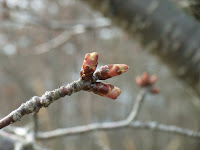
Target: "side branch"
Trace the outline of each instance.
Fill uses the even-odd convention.
[[[154,121],[145,121],[147,122],[136,120],[136,119],[144,101],[145,96],[148,89],[144,90],[141,90],[136,99],[135,103],[126,119],[118,121],[112,122],[96,123],[68,128],[63,128],[45,132],[41,132],[37,133],[36,138],[39,140],[44,140],[62,137],[65,136],[73,135],[82,134],[90,132],[94,132],[100,130],[113,130],[123,128],[128,128],[143,129],[147,129],[168,133],[175,134],[187,137],[196,138],[200,138],[200,132],[196,132],[196,131],[185,128],[183,128],[173,125],[168,125],[164,124]]]
[[[141,121],[135,121],[131,123],[129,127],[141,129],[147,129],[163,132],[175,134],[187,137],[196,138],[200,138],[200,132],[195,131],[190,129],[184,128],[179,127],[174,125],[168,125],[164,124],[154,121],[149,121],[145,122]]]
[[[46,132],[39,132],[37,136],[37,139],[44,140],[66,136],[80,134],[91,132],[94,132],[98,130],[113,130],[121,128],[127,128],[144,129],[148,129],[152,130],[157,131],[168,133],[175,134],[186,137],[195,138],[200,138],[200,132],[196,132],[196,131],[185,128],[183,128],[173,125],[168,125],[164,124],[154,121],[146,121],[146,122],[135,120],[137,121],[134,121],[129,124],[123,124],[123,121],[114,122],[106,123],[95,123],[87,125],[80,126],[69,128],[57,129],[52,131]]]
[[[70,128],[57,129],[52,131],[44,132],[40,132],[36,134],[37,139],[45,140],[48,139],[53,138],[70,135],[85,133],[94,131],[99,130],[117,129],[127,127],[135,120],[138,115],[139,112],[145,97],[147,91],[145,90],[141,90],[141,91],[138,95],[129,115],[128,115],[126,119],[118,121],[112,122],[99,123],[95,123],[87,125],[74,127]]]

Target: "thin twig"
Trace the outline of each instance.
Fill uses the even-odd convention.
[[[44,132],[38,132],[37,137],[37,139],[48,139],[53,138],[70,135],[79,134],[93,131],[98,130],[100,130],[115,129],[124,127],[129,126],[130,123],[136,118],[141,107],[141,105],[144,99],[146,92],[146,90],[141,90],[141,91],[138,95],[136,99],[135,103],[130,113],[126,119],[124,120],[114,122],[96,123],[80,126],[69,128],[57,129],[52,131]]]
[[[150,129],[156,131],[164,132],[173,134],[177,134],[183,136],[193,138],[200,138],[200,132],[195,131],[190,129],[184,128],[179,127],[174,125],[168,125],[164,124],[154,121],[149,121],[145,122],[139,121],[135,121],[133,122],[129,125],[129,126],[133,128],[144,129]]]
[[[25,137],[28,133],[28,132],[32,131],[34,127],[33,124],[28,124],[25,126],[21,127],[9,126],[3,130],[9,133],[23,137]]]
[[[9,139],[9,140],[13,141],[15,148],[15,150],[25,149],[23,148],[25,147],[34,147],[35,150],[48,150],[48,149],[37,144],[35,139],[34,136],[34,131],[29,131],[31,130],[27,128],[29,127],[10,127],[9,125],[9,130],[7,131],[8,128],[6,128],[6,131],[2,130],[0,131],[0,135]]]
[[[162,132],[166,132],[168,133],[181,135],[186,137],[195,138],[200,138],[200,132],[196,132],[192,130],[186,128],[182,128],[177,126],[171,125],[167,125],[153,121],[149,121],[145,122],[135,120],[137,117],[143,101],[145,97],[147,90],[141,90],[141,91],[138,95],[131,111],[127,118],[124,120],[113,122],[98,123],[94,123],[86,125],[69,128],[57,129],[52,131],[44,132],[39,132],[37,135],[37,139],[44,140],[66,136],[80,134],[97,131],[98,130],[112,130],[122,128],[128,128],[145,129],[149,129]]]
[[[82,34],[91,29],[104,28],[108,26],[109,26],[109,24],[105,24],[93,25],[94,26],[90,25],[79,24],[72,26],[70,30],[66,30],[61,33],[61,34],[49,41],[45,43],[39,45],[34,48],[32,53],[30,54],[33,55],[38,55],[43,54],[52,50],[53,50],[58,47],[63,45],[64,44],[71,38],[74,36]]]
[[[24,22],[20,21],[14,16],[7,18],[10,20],[7,22],[5,21],[2,23],[6,22],[6,24],[1,24],[0,26],[6,27],[12,25],[12,27],[16,26],[21,27],[44,27],[45,29],[58,30],[71,30],[75,25],[80,24],[84,26],[89,29],[91,29],[99,27],[107,27],[111,26],[111,22],[107,19],[103,18],[104,17],[95,18],[91,21],[92,20],[76,21],[63,21],[52,19],[47,19],[49,20],[40,17],[37,13],[28,8],[14,7],[9,7],[9,5],[6,5],[6,7],[2,8],[2,10],[7,11],[10,13],[17,14],[25,13],[32,19],[28,19],[30,20]],[[1,1],[0,4],[1,5],[3,5]]]
[[[5,131],[1,130],[0,133],[0,135],[9,139],[16,142],[16,141],[21,142],[25,141],[24,140],[24,138],[20,137],[17,135],[9,133]]]
[[[136,119],[139,113],[142,103],[143,102],[145,98],[145,94],[147,93],[146,89],[142,89],[138,95],[137,96],[135,104],[134,104],[130,113],[126,120],[127,120],[127,124],[128,124]]]
[[[85,28],[79,28],[79,31],[78,28],[73,29],[75,30],[69,31],[67,30],[62,33],[53,39],[45,43],[39,45],[34,48],[32,54],[30,55],[38,55],[43,54],[60,46],[67,42],[72,36],[80,34],[85,32]]]
[[[46,132],[39,132],[37,138],[41,140],[43,140],[60,137],[65,136],[73,135],[78,134],[86,133],[95,131],[100,130],[105,130],[112,129],[112,130],[126,127],[140,129],[150,129],[156,131],[164,132],[173,134],[177,134],[183,136],[193,138],[200,138],[200,132],[197,132],[186,128],[182,128],[174,125],[168,125],[153,121],[141,122],[143,121],[135,121],[127,125],[125,124],[122,125],[120,120],[119,122],[105,123],[96,123],[82,126],[72,127],[73,128],[57,129],[52,131]]]
[[[97,82],[97,80],[104,80],[121,74],[127,71],[128,71],[128,65],[122,64],[116,64],[110,65],[111,68],[105,71],[105,69],[101,69],[98,73],[100,74],[97,78],[95,71],[98,63],[98,53],[96,52],[92,52],[94,53],[89,53],[85,55],[85,57],[82,68],[80,72],[81,78],[78,80],[71,83],[66,86],[62,86],[52,91],[48,91],[40,97],[36,96],[32,97],[30,100],[25,103],[24,103],[17,109],[13,111],[8,115],[2,119],[0,121],[0,129],[1,129],[7,126],[12,123],[19,121],[24,115],[32,113],[36,113],[43,107],[47,107],[52,103],[57,100],[67,95],[69,96],[74,93],[78,92],[82,90],[92,92],[99,95],[107,97],[113,99],[115,99],[120,95],[121,91],[119,88],[107,83]],[[104,75],[100,73],[104,71]],[[125,123],[127,122],[123,122],[123,124]],[[107,66],[109,65],[104,65]],[[115,75],[110,75],[113,74]]]
[[[12,123],[19,121],[21,118],[23,116],[27,114],[34,113],[38,112],[42,107],[47,107],[56,100],[67,95],[69,96],[74,93],[78,92],[86,87],[88,87],[87,88],[91,86],[91,81],[78,80],[71,83],[66,86],[62,86],[59,88],[52,91],[48,91],[40,97],[36,96],[32,97],[30,100],[25,103],[24,103],[17,109],[13,111],[8,115],[0,120],[0,129],[5,127]]]

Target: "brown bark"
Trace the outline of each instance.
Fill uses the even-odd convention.
[[[197,20],[196,21],[193,17],[186,13],[182,9],[177,7],[172,1],[164,0],[82,0],[87,2],[96,9],[101,11],[104,15],[110,18],[115,23],[126,30],[131,35],[142,43],[146,48],[151,50],[154,54],[158,56],[167,64],[168,64],[175,74],[183,79],[200,95],[200,26]]]

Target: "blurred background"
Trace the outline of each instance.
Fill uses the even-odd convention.
[[[138,119],[144,121],[157,121],[169,125],[173,124],[179,126],[192,129],[198,132],[200,123],[199,114],[200,114],[199,103],[197,99],[190,89],[170,73],[169,69],[154,56],[143,50],[143,46],[136,42],[126,33],[116,26],[113,25],[109,19],[105,18],[98,12],[91,10],[89,6],[78,0],[0,0],[0,93],[1,97],[0,112],[0,117],[3,117],[15,109],[35,95],[40,96],[45,92],[79,79],[79,74],[85,54],[96,51],[99,55],[99,63],[98,68],[102,65],[123,63],[129,65],[130,68],[128,72],[118,77],[110,79],[106,81],[122,89],[122,93],[116,101],[87,92],[82,91],[78,93],[63,98],[55,102],[47,108],[42,108],[38,114],[39,118],[39,131],[49,131],[54,129],[70,127],[98,122],[106,122],[122,120],[126,118],[130,111],[137,95],[140,90],[135,83],[135,77],[147,71],[151,74],[158,74],[158,79],[157,86],[162,92],[158,95],[149,95],[147,96],[140,112]],[[165,133],[146,130],[125,128],[117,130],[110,130],[94,132],[78,135],[68,136],[38,142],[52,150],[56,149],[60,150],[64,149],[73,150],[85,149],[106,150],[179,150],[199,150],[200,146],[200,140]],[[32,115],[27,115],[22,118],[20,122],[13,124],[15,126],[24,126],[33,122]],[[2,150],[12,148],[5,144],[1,136],[0,147]]]

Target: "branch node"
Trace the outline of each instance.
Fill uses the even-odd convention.
[[[12,117],[14,122],[19,121],[20,121],[20,119],[22,116],[21,112],[17,111],[13,111],[11,114],[11,116],[14,116]]]

